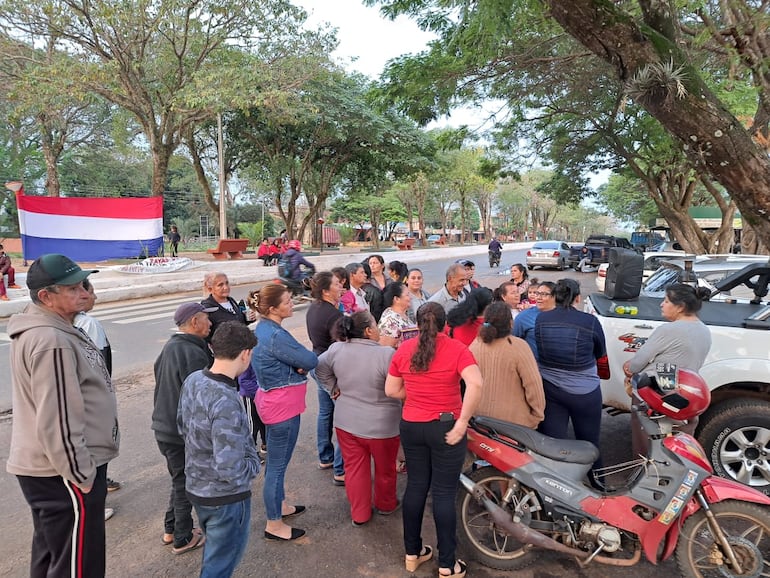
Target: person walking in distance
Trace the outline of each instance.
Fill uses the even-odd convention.
[[[178,257],[178,245],[181,239],[177,226],[171,224],[170,231],[168,237],[171,253],[171,257]]]
[[[198,370],[186,378],[182,389],[177,419],[177,424],[185,445],[186,492],[194,505],[206,537],[200,578],[229,578],[242,558],[250,534],[251,484],[259,471],[259,460],[250,430],[247,415],[240,402],[237,378],[250,364],[252,350],[258,341],[246,325],[231,320],[220,325],[211,338],[211,346],[215,359],[210,369]]]
[[[104,516],[107,464],[119,454],[119,431],[116,397],[104,359],[91,340],[73,325],[75,315],[87,306],[89,295],[82,283],[94,270],[83,270],[69,258],[60,254],[46,254],[35,260],[30,267],[26,280],[32,303],[21,313],[12,316],[6,329],[10,337],[10,361],[13,395],[13,415],[12,434],[6,469],[15,476],[32,513],[33,529],[30,569],[31,577],[87,576],[100,577],[105,575],[105,523]]]
[[[192,506],[185,491],[185,449],[184,440],[177,429],[177,415],[180,394],[184,381],[191,373],[209,367],[213,360],[206,340],[212,323],[207,315],[216,309],[205,307],[199,303],[184,303],[177,308],[173,318],[178,330],[164,346],[154,365],[155,389],[153,401],[152,426],[158,447],[166,462],[172,485],[168,506],[164,518],[164,532],[161,543],[173,546],[173,554],[180,554],[199,548],[205,541],[205,536],[197,529],[193,529]]]

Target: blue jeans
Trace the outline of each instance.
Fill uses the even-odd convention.
[[[231,576],[242,557],[248,542],[250,527],[251,497],[244,500],[219,506],[209,506],[195,505],[200,523],[206,537],[204,548],[200,578],[226,578]]]
[[[402,501],[402,511],[405,551],[407,555],[419,555],[423,546],[421,532],[425,506],[428,492],[432,494],[432,509],[437,538],[439,568],[454,568],[456,544],[456,519],[455,500],[459,484],[459,477],[466,454],[467,442],[465,438],[455,445],[446,444],[445,434],[454,426],[454,421],[409,422],[402,420],[400,424],[400,434],[408,471],[407,485]]]
[[[327,391],[318,383],[318,402],[319,406],[317,422],[317,445],[319,460],[320,463],[328,463],[333,462],[333,470],[335,475],[340,476],[344,474],[344,466],[341,449],[339,443],[335,447],[332,440],[333,426],[334,402]],[[310,375],[315,379],[314,371]]]
[[[266,424],[267,440],[267,451],[264,483],[263,488],[263,498],[265,505],[267,520],[281,520],[281,505],[285,498],[284,483],[285,474],[296,444],[300,427],[300,414],[290,419],[274,424]]]

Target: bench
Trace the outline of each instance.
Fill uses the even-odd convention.
[[[413,238],[407,238],[402,241],[395,244],[399,251],[400,250],[411,250],[413,247],[415,243],[415,239]]]
[[[243,257],[242,252],[247,249],[249,243],[249,239],[220,239],[216,248],[207,250],[207,253],[212,254],[215,260],[239,259]]]

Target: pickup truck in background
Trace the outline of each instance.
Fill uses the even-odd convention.
[[[580,270],[582,266],[588,265],[594,267],[609,261],[609,250],[613,247],[619,247],[633,250],[634,248],[628,240],[624,238],[607,235],[593,235],[588,237],[583,245],[576,245],[570,246],[570,254],[568,260],[568,265],[572,266],[575,270]]]
[[[700,373],[710,387],[712,398],[708,410],[701,415],[695,436],[704,448],[717,474],[741,482],[770,495],[770,303],[761,301],[767,296],[770,279],[770,262],[750,264],[716,284],[713,295],[743,286],[749,288],[754,296],[750,302],[705,301],[698,317],[711,329],[712,347]],[[630,399],[624,388],[623,363],[635,354],[656,327],[666,322],[660,312],[661,298],[641,296],[634,300],[614,301],[596,292],[585,299],[585,310],[598,318],[604,330],[612,378],[602,381],[603,403],[624,412],[630,410]]]

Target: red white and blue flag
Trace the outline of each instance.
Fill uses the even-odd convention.
[[[22,188],[16,195],[23,254],[25,260],[33,260],[46,253],[58,253],[66,255],[76,261],[99,261],[114,258],[127,258],[156,256],[163,245],[163,197],[133,198],[92,198],[25,196]]]

